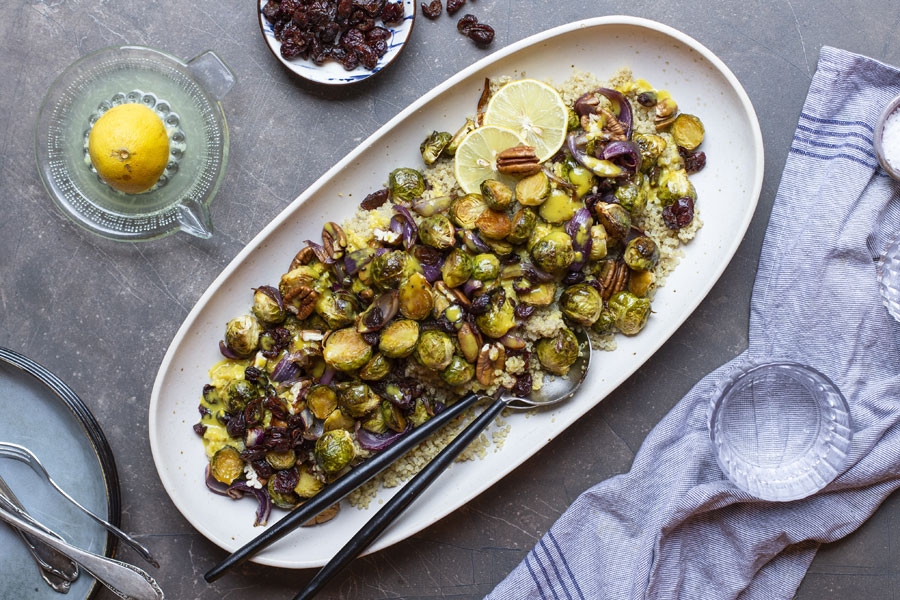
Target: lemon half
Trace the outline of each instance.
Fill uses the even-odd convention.
[[[476,129],[467,134],[457,149],[455,157],[455,174],[460,187],[467,193],[479,193],[481,183],[486,179],[496,179],[502,181],[511,187],[515,186],[516,180],[498,172],[496,168],[496,156],[505,149],[525,144],[524,140],[514,131],[501,127],[487,125]]]
[[[135,194],[147,191],[157,182],[164,171],[169,158],[169,139],[163,122],[152,110],[141,104],[130,103],[116,106],[105,112],[96,122],[91,130],[89,138],[89,152],[91,160],[101,179],[113,188],[125,193]]]
[[[560,149],[566,138],[568,115],[567,107],[557,91],[545,83],[532,79],[524,79],[511,82],[499,89],[490,100],[484,116],[484,124],[502,127],[515,131],[529,145],[534,147],[539,161],[543,162],[554,155]]]

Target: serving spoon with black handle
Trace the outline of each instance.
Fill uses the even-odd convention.
[[[341,500],[385,469],[452,420],[486,397],[470,392],[454,404],[440,412],[384,450],[367,460],[308,500],[215,566],[204,575],[204,579],[210,583],[216,581],[230,569],[243,564],[259,552]],[[570,372],[579,372],[578,364],[583,364],[579,377],[578,386],[583,378],[590,358],[590,342],[587,335],[577,329],[576,334],[583,349],[581,357]],[[551,402],[532,402],[530,406],[545,406]],[[502,398],[492,406],[498,414],[503,410],[495,408]],[[528,400],[518,399],[524,407]],[[557,401],[568,398],[570,394]]]
[[[504,409],[525,410],[557,404],[571,398],[581,386],[590,363],[591,347],[589,336],[580,328],[575,330],[580,348],[579,356],[566,375],[546,379],[543,387],[526,398],[517,397],[502,389],[505,393],[499,397],[455,438],[424,468],[384,505],[342,549],[323,567],[294,600],[309,600],[335,575],[363,551],[422,493],[429,487],[446,468],[450,466],[460,453],[474,441],[482,432]]]

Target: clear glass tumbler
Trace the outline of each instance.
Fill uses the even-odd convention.
[[[719,465],[728,478],[739,488],[763,500],[784,501],[800,499],[820,491],[843,470],[852,435],[848,404],[838,388],[823,374],[807,366],[789,362],[751,363],[738,370],[719,384],[710,402],[708,416],[710,436]]]

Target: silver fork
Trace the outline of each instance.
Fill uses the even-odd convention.
[[[91,512],[80,504],[60,487],[51,477],[38,458],[29,450],[23,446],[7,442],[0,442],[0,457],[10,458],[24,463],[31,467],[36,473],[47,481],[55,490],[99,524],[118,537],[132,548],[145,560],[156,568],[160,567],[159,563],[154,559],[148,549],[119,528]]]

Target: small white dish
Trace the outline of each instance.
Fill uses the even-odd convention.
[[[880,164],[893,179],[900,181],[900,166],[895,167],[888,161],[884,153],[883,142],[884,127],[888,117],[900,108],[900,94],[888,103],[882,112],[875,126],[873,141],[876,155]]]
[[[416,2],[412,0],[403,0],[405,17],[399,24],[389,25],[380,22],[376,24],[391,31],[392,36],[388,42],[388,49],[385,55],[381,57],[373,71],[360,66],[349,72],[338,62],[330,60],[318,66],[310,60],[301,58],[285,59],[280,52],[281,42],[275,38],[273,27],[263,15],[262,10],[269,0],[259,0],[257,8],[260,29],[273,56],[295,75],[316,83],[328,85],[345,85],[360,82],[380,72],[398,57],[404,48],[410,36],[416,17]]]

